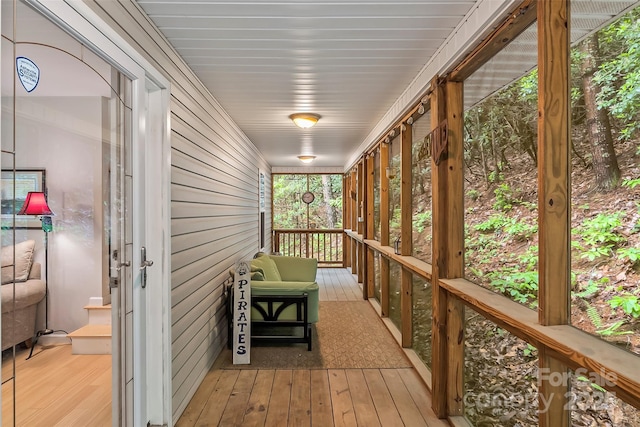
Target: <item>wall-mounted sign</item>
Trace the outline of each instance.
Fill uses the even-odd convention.
[[[35,63],[29,59],[25,57],[16,57],[16,70],[20,81],[22,85],[27,92],[32,92],[37,86],[39,82],[40,73],[39,69]]]
[[[251,327],[250,317],[251,313],[250,262],[244,261],[240,261],[236,266],[234,281],[234,286],[233,301],[228,302],[232,304],[233,326],[233,364],[250,364],[250,349]]]

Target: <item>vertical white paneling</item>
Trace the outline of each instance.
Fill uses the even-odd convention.
[[[271,248],[271,169],[263,157],[142,12],[133,2],[90,2],[89,6],[155,67],[171,81],[171,128],[172,150],[171,221],[172,251],[171,261],[172,283],[172,343],[179,343],[172,347],[172,409],[174,422],[178,419],[204,376],[226,342],[226,325],[221,288],[228,276],[226,272],[237,260],[249,258],[258,250],[259,238],[259,170],[264,170],[266,179],[266,247]]]

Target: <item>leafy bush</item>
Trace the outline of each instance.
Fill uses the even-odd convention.
[[[629,315],[635,318],[640,318],[640,299],[637,295],[629,294],[622,295],[617,295],[611,298],[608,302],[612,309],[621,308],[625,314]]]
[[[640,261],[640,248],[634,247],[630,247],[628,248],[621,248],[616,251],[616,254],[619,259],[626,260],[630,261],[631,265],[634,266],[638,265]]]
[[[478,231],[485,232],[503,232],[517,240],[527,240],[537,232],[538,226],[529,224],[517,217],[509,217],[501,213],[497,213],[492,215],[485,221],[476,225],[474,228]]]
[[[592,261],[601,256],[611,256],[614,247],[626,241],[625,237],[618,233],[615,229],[621,225],[621,219],[624,215],[623,211],[613,213],[601,213],[591,219],[585,219],[582,224],[578,227],[578,233],[582,240],[586,245],[586,252],[581,255],[582,258],[586,258]]]
[[[537,305],[538,275],[538,271],[528,271],[524,272],[513,269],[507,269],[488,274],[491,280],[491,286],[503,294],[510,297],[515,301],[524,304],[528,304],[532,306]]]
[[[466,193],[467,197],[472,200],[475,201],[480,197],[480,192],[477,190],[473,189],[469,189]]]
[[[634,189],[635,187],[640,185],[640,178],[636,178],[638,179],[627,179],[623,180],[622,185],[623,186],[630,187],[628,188]]]
[[[514,191],[510,188],[508,184],[503,182],[494,190],[495,200],[493,206],[494,210],[504,211],[508,211],[512,209],[514,204],[517,204],[520,200],[515,197]]]
[[[421,233],[429,226],[431,225],[432,221],[432,211],[425,211],[427,212],[422,212],[415,214],[412,223],[413,229]]]

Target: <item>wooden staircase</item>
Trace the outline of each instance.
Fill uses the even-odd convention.
[[[84,307],[87,311],[89,316],[89,323],[75,331],[66,335],[71,339],[72,347],[72,354],[111,354],[112,350],[111,339],[111,305],[88,305]]]

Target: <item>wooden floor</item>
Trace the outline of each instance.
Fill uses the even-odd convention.
[[[449,426],[447,422],[437,419],[431,410],[431,397],[423,382],[413,368],[391,369],[236,370],[219,370],[214,366],[209,372],[177,423],[177,427],[204,426],[316,426],[320,427],[335,426]],[[362,300],[362,291],[353,275],[346,269],[325,268],[318,270],[317,280],[320,286],[320,301],[334,301]]]
[[[230,370],[211,369],[178,422],[178,426],[359,426],[448,426],[446,422],[436,419],[431,410],[431,397],[413,368],[396,369]],[[70,344],[45,348],[37,347],[33,358],[25,360],[29,351],[23,348],[16,360],[16,426],[111,426],[111,356],[83,355],[72,355]],[[319,269],[320,301],[362,300],[362,292],[353,275],[346,269]],[[13,426],[12,368],[5,360],[2,366],[2,425]]]
[[[16,394],[15,403],[15,426],[44,427],[59,426],[63,427],[111,426],[112,411],[111,355],[71,355],[71,345],[58,345],[44,347],[36,346],[33,357],[25,361],[29,353],[29,349],[21,349],[16,356],[15,380],[12,375],[13,367],[9,360],[2,360],[2,426],[13,426],[13,388],[15,383]]]

